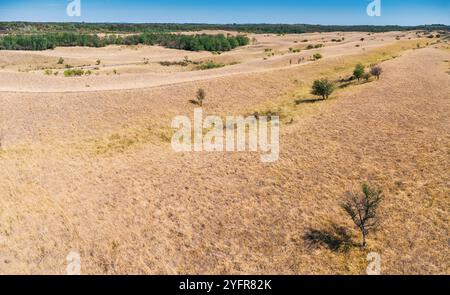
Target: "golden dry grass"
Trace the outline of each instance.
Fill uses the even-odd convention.
[[[360,274],[365,272],[367,251],[378,251],[382,257],[382,272],[395,274],[438,273],[449,274],[448,246],[450,179],[447,171],[450,166],[450,76],[446,73],[450,57],[448,51],[431,48],[411,50],[419,40],[387,41],[346,53],[337,49],[323,60],[298,66],[275,63],[263,71],[258,68],[262,59],[257,55],[257,66],[250,71],[208,73],[203,79],[128,90],[110,89],[113,82],[98,81],[109,90],[42,93],[38,92],[0,92],[0,130],[2,134],[0,196],[0,273],[65,273],[67,255],[72,249],[81,253],[82,273],[101,274],[145,273],[150,274],[204,273],[243,274]],[[280,161],[270,165],[261,163],[259,155],[251,153],[174,153],[170,148],[170,121],[176,115],[192,115],[193,106],[189,103],[199,86],[207,91],[206,113],[222,115],[241,114],[278,109],[283,115]],[[358,235],[339,206],[345,191],[359,188],[364,181],[383,189],[386,197],[381,209],[383,227],[369,238],[369,247],[364,250],[354,246],[335,251],[324,245],[313,245],[304,238],[312,230],[318,231],[335,243],[339,227],[347,228],[352,241],[358,242]],[[384,72],[381,80],[340,90],[328,101],[311,104],[295,104],[295,100],[305,98],[312,80],[322,76],[333,78],[349,75],[355,62],[376,63],[382,61]],[[258,37],[263,46],[272,46],[281,51],[300,36]],[[241,54],[245,67],[252,67],[253,46],[229,54]],[[37,80],[32,88],[40,89],[45,87]],[[307,38],[321,40],[322,36],[312,34]],[[351,38],[359,40],[360,34],[355,33]],[[128,79],[123,75],[114,79]]]

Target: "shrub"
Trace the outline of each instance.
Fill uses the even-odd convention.
[[[187,62],[183,60],[184,61],[163,61],[159,62],[160,65],[165,66],[184,66],[182,67],[188,66],[188,62]]]
[[[84,71],[80,69],[71,69],[64,71],[64,76],[67,77],[80,76],[84,75]]]
[[[48,75],[52,75],[53,73],[51,69],[47,69],[46,71],[45,69],[45,74]]]
[[[376,65],[374,66],[372,66],[370,71],[371,75],[376,76],[378,80],[382,72],[382,68],[380,66]]]
[[[358,82],[363,75],[365,70],[365,66],[360,63],[358,63],[355,67],[353,74],[358,80]]]
[[[328,98],[332,93],[334,91],[335,87],[334,83],[325,78],[322,79],[314,81],[312,88],[311,94],[319,96],[321,96],[323,100],[328,99]]]
[[[347,198],[341,206],[350,217],[354,223],[358,228],[361,232],[362,236],[362,246],[365,247],[366,245],[366,238],[370,231],[376,228],[378,224],[377,210],[383,198],[382,192],[379,190],[370,188],[367,184],[364,184],[362,188],[363,193],[362,195],[356,194],[349,192],[347,194]]]
[[[208,61],[204,63],[203,63],[198,66],[198,69],[202,70],[206,70],[216,68],[224,67],[226,65],[221,63],[216,63],[212,61]]]
[[[64,59],[61,57],[60,57],[57,63],[58,64],[63,64],[64,63]]]
[[[99,58],[96,62],[96,65],[100,65],[101,64],[101,60]]]
[[[196,95],[196,99],[199,106],[202,106],[203,104],[204,99],[205,101],[206,95],[206,91],[205,93],[204,89],[200,88],[200,90],[199,88]]]
[[[317,53],[313,55],[313,57],[316,61],[317,60],[322,58],[322,55],[319,53]]]

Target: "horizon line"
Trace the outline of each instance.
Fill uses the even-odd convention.
[[[387,27],[391,26],[404,27],[412,27],[435,26],[443,26],[450,27],[450,24],[439,23],[412,25],[386,24],[379,25],[363,24],[336,24],[304,23],[290,23],[266,22],[244,23],[235,22],[231,23],[222,23],[192,22],[122,22],[100,21],[96,22],[74,21],[36,21],[18,20],[6,21],[0,20],[0,23],[21,23],[44,24],[110,24],[124,24],[145,25],[162,24],[193,25],[220,25],[224,26],[229,25],[233,26],[234,25],[284,25],[293,26],[297,25],[316,26],[322,26],[326,27],[329,26],[342,27],[351,26],[349,27],[357,26],[380,27]]]

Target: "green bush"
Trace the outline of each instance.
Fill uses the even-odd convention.
[[[225,64],[221,63],[216,63],[212,61],[206,61],[208,62],[203,63],[198,66],[198,69],[202,70],[206,70],[216,68],[220,68],[225,66]]]
[[[64,59],[61,57],[60,57],[57,63],[58,64],[63,64],[64,63]]]
[[[328,99],[328,98],[332,93],[335,89],[335,87],[334,83],[325,78],[322,79],[314,81],[312,88],[311,94],[319,96],[321,96],[323,100]]]
[[[66,77],[81,76],[82,76],[86,73],[82,70],[80,69],[68,69],[70,70],[65,70],[64,72],[64,76]]]
[[[317,60],[322,58],[323,56],[319,53],[317,53],[313,55],[313,59]]]
[[[360,63],[358,63],[355,67],[353,74],[355,78],[359,79],[357,80],[359,81],[362,77],[365,71],[365,66]]]

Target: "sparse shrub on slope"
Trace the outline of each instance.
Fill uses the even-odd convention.
[[[317,53],[313,55],[313,59],[316,60],[321,59],[323,56],[319,53]]]
[[[201,63],[198,67],[198,69],[202,70],[206,70],[211,69],[224,67],[226,65],[222,63],[216,63],[212,61],[206,61],[208,62]]]
[[[314,81],[312,88],[311,94],[319,96],[321,96],[323,100],[328,99],[328,98],[332,93],[334,91],[335,87],[334,83],[325,78],[322,79]]]

